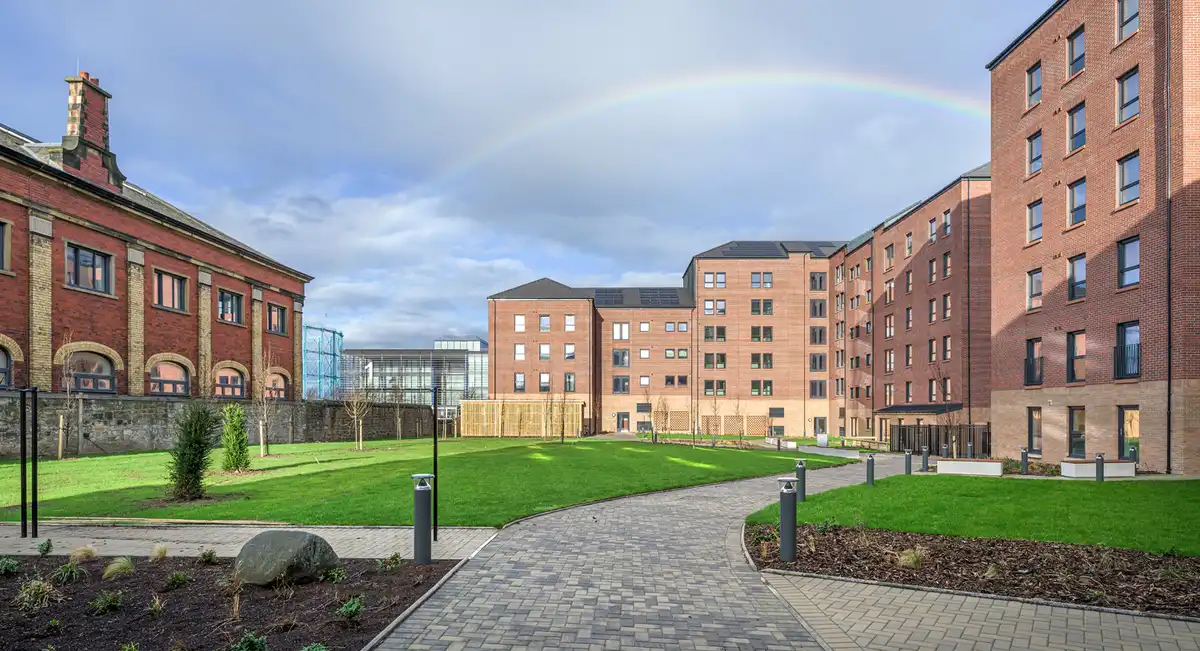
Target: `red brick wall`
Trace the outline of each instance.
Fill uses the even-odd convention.
[[[0,199],[0,221],[9,222],[11,253],[8,269],[11,274],[0,271],[0,294],[3,298],[4,309],[0,309],[0,332],[14,340],[21,348],[21,356],[28,359],[29,351],[28,329],[29,307],[28,293],[29,289],[28,279],[22,271],[28,269],[28,213],[26,207]],[[25,386],[27,379],[24,364],[13,364],[12,386]]]
[[[252,288],[247,282],[219,274],[212,274],[212,313],[214,317],[212,328],[212,355],[213,363],[229,360],[238,361],[252,371],[252,336],[251,327],[253,323],[252,306]],[[230,323],[220,320],[218,306],[219,292],[222,288],[243,295],[243,324]]]
[[[145,257],[147,278],[145,284],[145,359],[159,353],[173,353],[181,355],[190,360],[195,365],[199,365],[198,331],[199,327],[197,315],[198,311],[199,287],[197,280],[197,268],[193,265],[168,256],[147,250]],[[155,268],[186,278],[186,314],[155,306],[154,272]],[[193,392],[199,391],[198,383],[193,381]],[[249,357],[249,349],[245,354],[247,361]]]

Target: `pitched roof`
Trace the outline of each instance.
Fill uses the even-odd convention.
[[[909,404],[897,404],[879,409],[874,410],[874,413],[883,415],[892,414],[928,414],[937,415],[959,410],[963,408],[963,403],[954,403]]]
[[[1000,63],[1052,16],[1069,1],[1067,0],[1056,0],[1036,21],[1025,30],[999,54],[985,66],[987,70],[991,71]]]
[[[312,280],[311,276],[290,268],[267,255],[228,235],[144,189],[126,181],[119,190],[119,196],[154,215],[164,217],[205,238],[227,246],[280,270],[308,281]],[[62,170],[61,144],[39,142],[27,135],[0,123],[0,149],[29,158],[43,165]],[[110,191],[92,184],[82,177],[71,175],[71,179],[81,181],[102,192]]]
[[[785,258],[792,254],[807,254],[817,257],[825,258],[831,255],[842,246],[845,242],[821,241],[758,241],[731,241],[714,248],[695,255],[696,259],[754,259]]]
[[[625,287],[573,288],[548,278],[542,278],[523,285],[491,295],[488,299],[511,300],[552,300],[575,299],[592,300],[596,307],[672,307],[691,308],[694,304],[692,297],[684,287]]]
[[[512,299],[521,300],[544,299],[586,299],[591,297],[585,291],[572,288],[549,278],[546,277],[488,296],[489,299]]]

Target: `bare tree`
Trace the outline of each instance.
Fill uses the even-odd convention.
[[[59,415],[57,458],[61,460],[64,456],[66,441],[69,437],[73,428],[79,439],[82,448],[83,418],[83,394],[75,389],[75,353],[68,353],[63,362],[61,369],[61,382],[65,396],[64,409]],[[69,328],[64,331],[61,346],[66,347],[72,343],[72,333]]]
[[[567,404],[567,399],[566,388],[564,384],[563,390],[558,397],[557,406],[557,422],[559,430],[560,443],[565,443]]]
[[[714,388],[714,393],[711,400],[711,406],[715,423],[715,427],[711,428],[711,447],[716,447],[717,443],[718,432],[722,430],[722,425],[720,413],[721,409],[721,404]]]
[[[342,403],[344,411],[351,420],[355,441],[355,449],[364,450],[363,433],[363,421],[369,412],[372,405],[366,392],[362,389],[354,388],[345,390],[342,397]]]
[[[961,427],[963,414],[961,409],[952,411],[947,410],[936,415],[935,421],[949,432],[951,456],[958,457],[957,439],[964,429]],[[949,402],[949,396],[944,393],[948,383],[948,376],[942,365],[938,363],[933,366],[933,379],[937,387],[937,391],[941,392],[943,402]]]
[[[256,407],[258,417],[260,458],[267,456],[269,452],[269,435],[270,429],[277,419],[278,411],[278,400],[283,388],[267,384],[268,377],[261,380],[259,390],[253,397],[253,401]],[[258,367],[259,373],[266,374],[268,370],[275,365],[275,356],[269,344],[261,352]]]
[[[652,442],[657,443],[657,433],[653,419],[653,398],[651,392],[651,387],[648,385],[643,388],[642,395],[644,402],[642,403],[648,406],[648,415]]]
[[[657,414],[661,414],[662,425],[662,429],[667,432],[671,432],[670,419],[670,406],[666,396],[660,396],[654,410]],[[658,427],[656,423],[654,426],[657,430]],[[652,421],[654,415],[652,413]]]
[[[736,427],[739,438],[739,448],[744,441],[744,419],[742,411],[742,404],[739,396],[734,401],[734,415],[737,421]]]
[[[693,390],[689,390],[688,395],[689,426],[691,430],[693,447],[695,447],[697,440],[699,424],[699,405],[696,393],[699,389],[699,387]]]

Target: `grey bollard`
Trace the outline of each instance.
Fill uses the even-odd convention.
[[[928,446],[922,446],[922,464],[921,471],[925,473],[929,472],[929,450]]]
[[[796,459],[796,472],[797,484],[796,489],[797,497],[797,501],[802,502],[806,501],[806,467],[803,459]]]
[[[1100,482],[1104,481],[1104,457],[1102,453],[1096,453],[1096,481]]]
[[[1029,471],[1028,468],[1028,448],[1022,446],[1021,451],[1021,475],[1027,475]]]
[[[794,562],[796,558],[796,505],[797,495],[795,487],[796,478],[786,477],[778,479],[780,486],[780,562]]]
[[[416,481],[414,489],[414,526],[413,530],[414,542],[414,563],[420,565],[430,564],[432,560],[432,533],[431,522],[432,502],[431,498],[432,492],[429,480],[435,476],[431,474],[415,474],[411,476]]]
[[[1137,448],[1130,444],[1128,456],[1128,459],[1136,464],[1140,461],[1137,457]]]
[[[912,451],[907,449],[905,451],[905,475],[912,475]]]
[[[874,454],[868,454],[866,461],[866,484],[869,486],[874,486]]]
[[[967,441],[967,455],[970,460],[975,458],[973,445],[973,441]]]

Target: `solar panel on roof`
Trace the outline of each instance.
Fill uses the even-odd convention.
[[[639,300],[642,305],[661,306],[672,306],[680,304],[678,290],[674,288],[644,288],[639,290]]]
[[[619,305],[624,302],[623,295],[623,290],[617,288],[595,289],[595,301],[596,305]]]

